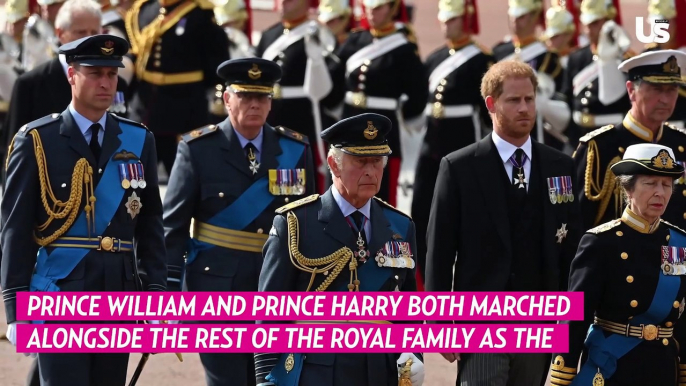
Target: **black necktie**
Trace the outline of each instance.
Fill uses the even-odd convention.
[[[101,147],[98,140],[98,134],[101,127],[100,123],[96,123],[90,126],[91,136],[90,144],[89,145],[97,163],[99,160],[101,152]]]
[[[524,164],[526,161],[526,157],[522,148],[518,148],[515,152],[514,156],[513,165],[512,178],[513,176],[513,187],[515,191],[515,196],[520,199],[525,197],[527,193],[527,189],[526,189],[528,181],[526,178],[524,170]]]
[[[364,222],[365,216],[359,211],[355,211],[350,215],[354,221],[358,231],[353,230],[357,238],[356,242],[358,246],[358,251],[356,255],[361,262],[365,262],[368,257],[366,250],[366,246],[367,242],[366,234],[364,230]],[[363,249],[365,251],[360,253]]]

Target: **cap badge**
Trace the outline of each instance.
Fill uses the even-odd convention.
[[[260,78],[262,73],[257,64],[253,64],[251,69],[248,72],[248,76],[251,78],[249,79],[255,80]]]
[[[657,155],[651,159],[653,166],[660,169],[674,169],[674,161],[666,150],[661,150]]]
[[[114,42],[110,40],[109,40],[105,42],[104,47],[101,47],[101,50],[104,55],[112,55],[114,51]]]
[[[670,73],[679,73],[679,66],[678,66],[676,58],[674,56],[670,56],[670,57],[667,61],[663,66],[663,72]]]
[[[377,128],[373,125],[372,121],[368,121],[367,123],[367,127],[364,131],[363,133],[365,138],[369,140],[373,140],[377,136],[378,132]]]

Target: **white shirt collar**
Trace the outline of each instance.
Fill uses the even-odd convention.
[[[519,148],[499,137],[494,130],[492,133],[492,139],[504,164],[507,163],[510,158],[515,152]],[[532,143],[530,135],[527,140],[521,148],[526,155],[529,162],[533,161],[532,160]]]
[[[348,217],[353,213],[358,210],[366,217],[369,222],[370,219],[370,215],[371,199],[369,200],[359,209],[356,208],[346,200],[342,196],[335,186],[336,185],[332,185],[331,188],[334,199],[338,205],[342,212],[344,217]]]
[[[86,134],[90,128],[90,126],[94,123],[76,111],[71,103],[68,108],[76,123],[85,138]],[[100,123],[102,132],[104,133],[107,114],[105,113],[96,123]]]

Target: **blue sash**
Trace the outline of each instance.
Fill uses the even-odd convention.
[[[285,368],[285,364],[288,354],[281,354],[279,360],[266,379],[278,386],[298,386],[299,380],[303,365],[304,359],[304,354],[300,353],[293,353],[294,359],[294,367],[290,372],[286,372]],[[358,278],[360,281],[360,292],[375,292],[379,291],[382,285],[387,282],[392,272],[392,268],[380,267],[375,262],[371,261],[358,268]],[[408,218],[395,211],[388,208],[383,208],[383,212],[388,221],[393,232],[399,234],[406,240],[410,222]],[[344,287],[340,288],[339,291],[347,290],[347,283]]]
[[[69,275],[90,250],[85,248],[76,248],[56,247],[49,255],[45,247],[41,247],[38,252],[35,272],[31,278],[30,291],[41,291],[54,292],[59,290],[55,283]],[[110,159],[95,190],[96,202],[95,235],[102,235],[109,225],[122,201],[125,191],[121,186],[118,167],[119,163]],[[126,150],[140,155],[145,141],[146,131],[138,127],[122,122],[118,122],[122,132],[118,137],[121,143],[116,152]],[[64,237],[85,237],[89,234],[85,212],[81,212],[74,223],[66,233]]]
[[[614,333],[606,338],[603,330],[595,325],[591,325],[585,343],[589,354],[588,359],[572,382],[571,386],[591,385],[594,377],[599,369],[605,379],[610,379],[616,370],[618,360],[641,343],[642,339],[634,337],[628,337]],[[672,310],[673,304],[681,284],[681,278],[677,276],[665,275],[660,271],[657,287],[652,302],[646,312],[633,318],[629,324],[636,326],[643,324],[658,324],[666,318]],[[670,237],[669,246],[686,246],[686,236],[680,233],[670,229]]]
[[[275,196],[270,193],[268,187],[268,176],[264,176],[255,182],[239,197],[230,205],[215,215],[207,221],[208,224],[227,229],[236,230],[242,230],[255,220],[274,200]],[[279,143],[283,153],[276,158],[281,169],[290,169],[295,168],[305,149],[305,145],[285,137],[280,137]],[[190,265],[195,260],[198,252],[209,249],[214,247],[214,245],[191,238],[189,242],[188,250],[186,260],[186,265]]]

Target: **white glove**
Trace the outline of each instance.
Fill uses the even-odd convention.
[[[325,51],[319,40],[319,34],[318,27],[314,24],[313,24],[304,39],[305,49],[308,58],[316,62],[324,62],[324,55]]]
[[[411,353],[402,353],[397,361],[398,367],[398,375],[401,376],[401,369],[405,366],[405,362],[409,359],[412,359],[412,364],[410,370],[410,379],[412,383],[412,386],[421,386],[423,383],[425,377],[424,364],[418,357]]]
[[[16,346],[16,334],[17,326],[16,328],[17,323],[28,324],[27,322],[14,322],[9,324],[7,329],[6,336],[9,342],[14,346]],[[24,353],[25,356],[28,356],[32,358],[36,358],[37,354],[35,353]]]
[[[603,24],[600,33],[598,47],[598,57],[602,60],[608,61],[620,58],[631,45],[631,39],[621,27],[613,21],[609,20]]]

